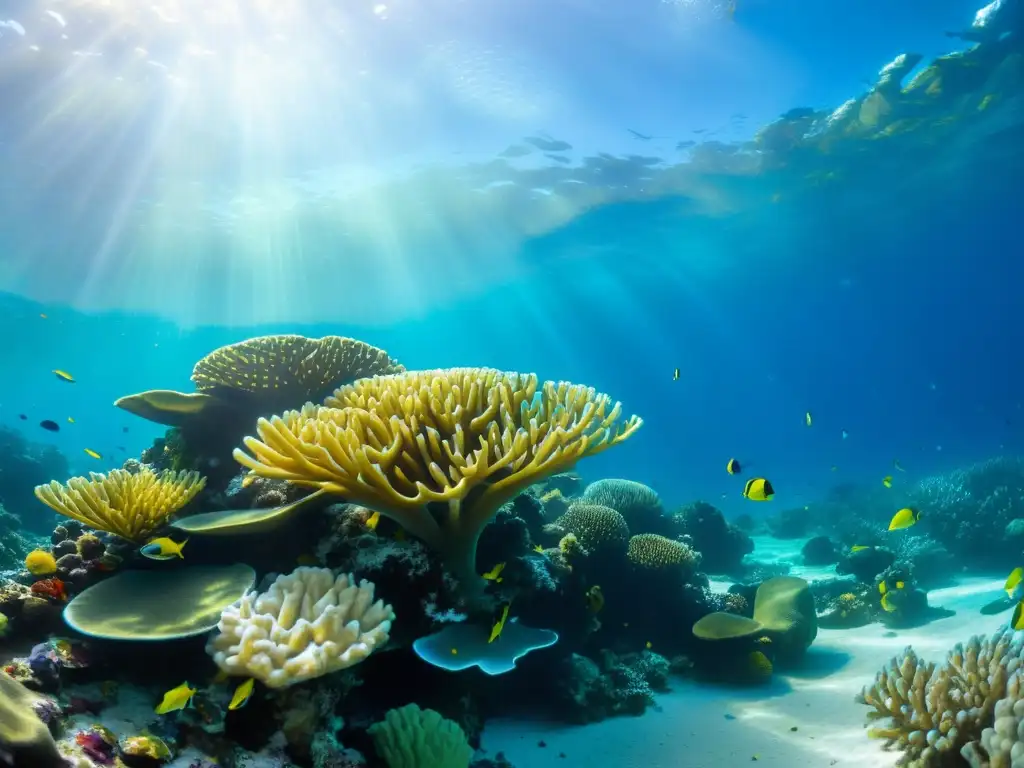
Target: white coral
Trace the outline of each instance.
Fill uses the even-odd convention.
[[[281,688],[353,666],[363,660],[388,641],[390,628],[395,617],[391,606],[374,600],[374,585],[364,579],[356,584],[353,575],[335,575],[330,569],[301,567],[290,574],[279,576],[265,593],[250,592],[222,613],[217,633],[208,643],[207,650],[217,665],[229,675],[257,678],[270,688]]]

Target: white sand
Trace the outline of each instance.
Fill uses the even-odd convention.
[[[587,726],[567,726],[517,721],[489,722],[482,743],[489,752],[503,751],[516,768],[587,766],[594,768],[730,768],[754,762],[766,768],[816,768],[820,766],[855,766],[859,768],[886,768],[895,764],[896,754],[882,752],[879,744],[868,739],[864,729],[866,708],[854,702],[854,697],[886,661],[910,643],[926,659],[941,661],[949,647],[974,635],[998,631],[1010,616],[982,616],[978,608],[999,596],[1003,580],[965,578],[955,587],[930,592],[929,604],[954,610],[957,614],[913,630],[897,631],[896,637],[882,637],[888,630],[877,623],[855,630],[820,630],[800,673],[777,675],[771,686],[745,690],[704,686],[676,679],[672,692],[658,697],[657,706],[641,717],[622,717]]]

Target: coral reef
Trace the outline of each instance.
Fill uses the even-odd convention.
[[[736,526],[727,522],[721,511],[707,502],[697,501],[682,508],[671,517],[676,535],[688,537],[689,544],[701,554],[701,567],[706,571],[713,573],[740,573],[743,568],[743,557],[754,550],[753,540]]]
[[[676,541],[657,534],[638,534],[628,540],[627,558],[632,565],[638,568],[656,571],[666,569],[679,568],[687,572],[695,570],[701,561],[701,554],[684,542]]]
[[[639,533],[669,533],[671,529],[659,496],[653,489],[641,483],[629,480],[612,478],[599,480],[588,485],[581,496],[581,502],[612,508],[622,515],[632,532]]]
[[[596,555],[606,554],[621,557],[625,554],[630,540],[630,532],[624,517],[618,512],[610,507],[587,503],[574,503],[554,524],[566,532],[573,534],[576,540],[588,553]]]
[[[618,715],[640,715],[654,702],[654,693],[667,691],[670,665],[667,659],[650,650],[620,656],[610,651],[601,652],[599,662],[579,654],[572,654],[561,662],[554,699],[554,705],[558,714],[570,722],[581,723],[594,722]]]

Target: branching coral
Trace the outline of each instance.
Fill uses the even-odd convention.
[[[357,585],[353,577],[343,574],[336,577],[330,569],[300,567],[290,574],[279,576],[265,593],[249,592],[236,604],[223,610],[216,635],[208,643],[207,650],[221,669],[231,675],[255,677],[271,688],[281,688],[347,668],[360,662],[388,641],[394,614],[390,606],[374,599],[374,585],[364,580]]]
[[[35,487],[35,496],[45,504],[61,514],[74,519],[94,529],[109,532],[135,542],[143,541],[200,492],[205,485],[205,479],[195,472],[165,472],[157,474],[147,468],[133,474],[117,468],[108,474],[90,473],[89,477],[70,478],[65,486],[55,481]]]
[[[475,584],[475,553],[480,532],[502,505],[532,484],[629,438],[643,423],[637,416],[620,421],[621,405],[590,388],[563,382],[538,382],[536,376],[473,368],[461,368],[365,378],[336,391],[325,408],[307,404],[300,410],[258,421],[259,439],[249,436],[244,443],[249,452],[235,450],[234,457],[254,474],[318,488],[382,512],[442,554],[450,568],[468,586]]]
[[[1024,640],[1008,630],[988,638],[974,637],[966,645],[958,644],[951,650],[943,667],[922,661],[909,646],[878,673],[873,684],[864,688],[857,701],[873,708],[868,714],[868,720],[889,720],[884,726],[869,728],[869,736],[885,740],[886,749],[896,747],[904,753],[896,764],[910,768],[932,768],[943,764],[959,751],[975,765],[989,765],[978,758],[979,750],[986,747],[983,730],[992,728],[995,722],[996,703],[1008,695],[1015,700],[1020,684],[1016,679],[1024,651]],[[988,735],[987,747],[1001,752],[1006,743],[993,733]],[[1000,707],[1001,718],[1014,715],[1016,703]],[[992,761],[992,768],[1011,764]],[[1010,724],[1005,722],[1000,727],[1004,733]]]
[[[629,539],[629,528],[622,515],[609,507],[593,504],[577,503],[570,506],[566,513],[554,523],[574,535],[581,545],[590,552],[605,551],[622,553],[626,550]]]

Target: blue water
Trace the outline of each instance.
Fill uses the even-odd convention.
[[[673,504],[704,496],[730,513],[749,510],[723,465],[734,456],[773,480],[777,505],[808,504],[838,482],[877,484],[898,457],[911,479],[1021,448],[1024,327],[1015,312],[1024,270],[1018,257],[1022,159],[1019,109],[1010,104],[991,124],[966,126],[938,145],[871,146],[863,158],[800,158],[801,168],[752,176],[725,172],[726,162],[682,185],[672,181],[675,166],[693,158],[680,141],[748,142],[758,129],[792,107],[831,109],[866,90],[880,67],[907,49],[930,58],[965,45],[943,33],[969,25],[976,4],[951,0],[895,11],[886,3],[739,2],[733,23],[715,3],[449,3],[434,2],[377,13],[362,8],[332,27],[326,4],[312,3],[297,18],[248,16],[232,35],[185,7],[174,26],[137,11],[59,7],[67,27],[57,25],[42,3],[4,1],[0,19],[17,19],[27,34],[0,28],[0,277],[3,342],[0,423],[62,448],[75,472],[110,469],[148,446],[160,429],[112,407],[117,396],[152,388],[188,389],[192,364],[215,347],[261,333],[345,334],[382,347],[410,368],[485,365],[592,384],[646,419],[645,428],[624,446],[580,465],[584,477],[622,476],[648,483]],[[349,175],[379,185],[351,204],[323,196]],[[139,68],[134,54],[194,78],[186,91]],[[526,138],[531,154],[505,162],[496,156]],[[121,37],[102,35],[122,11],[132,22]],[[279,59],[247,58],[245,34]],[[842,175],[815,188],[812,176],[837,164]],[[49,374],[56,367],[75,374],[73,386]],[[61,423],[58,435],[38,429],[41,418]],[[335,50],[336,36],[361,43]]]

